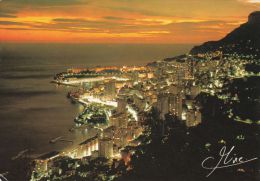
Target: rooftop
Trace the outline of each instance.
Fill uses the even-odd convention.
[[[42,160],[50,159],[54,157],[59,155],[60,152],[58,151],[51,151],[51,152],[44,154],[38,157],[37,159]]]
[[[78,145],[83,145],[95,140],[96,139],[98,138],[98,135],[97,135],[93,137],[88,139]]]

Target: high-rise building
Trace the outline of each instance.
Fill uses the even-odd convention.
[[[112,139],[108,138],[99,138],[99,157],[102,157],[109,158],[113,156],[113,143]]]
[[[98,149],[98,137],[97,135],[93,137],[88,139],[83,142],[79,144],[78,148],[75,149],[74,153],[74,157],[77,158],[81,158],[87,156],[91,156],[93,151],[99,150]],[[68,154],[71,155],[71,153]]]
[[[187,71],[186,78],[192,79],[191,78],[193,79],[194,77],[194,73],[195,67],[194,69],[195,65],[195,60],[191,57],[190,56],[186,62],[187,64]]]
[[[199,86],[192,86],[191,89],[190,93],[191,91],[191,98],[194,99],[199,93],[200,95],[201,90]]]
[[[147,74],[147,78],[150,79],[154,77],[154,73],[152,72],[148,72]]]
[[[116,113],[118,114],[113,114],[110,118],[110,120],[111,126],[115,126],[117,128],[125,128],[127,127],[128,119],[127,114],[125,113]]]
[[[116,129],[116,127],[114,126],[109,126],[111,127],[107,127],[107,128],[103,130],[103,136],[105,137],[112,138],[110,139],[114,138],[115,133]]]
[[[177,95],[179,91],[178,92],[178,87],[175,85],[171,85],[169,88],[169,92],[172,94]]]
[[[105,84],[105,88],[104,90],[105,96],[109,99],[113,99],[116,95],[116,90],[115,81],[113,80],[111,81],[110,81]]]
[[[194,126],[195,120],[195,110],[188,110],[186,114],[186,126],[189,127]]]
[[[173,95],[175,94],[170,94],[169,99],[169,108],[170,112],[174,114],[176,117],[177,115],[177,118],[181,120],[182,119],[183,105],[182,94]]]
[[[117,110],[116,108],[117,113],[124,113],[126,111],[127,101],[126,102],[125,98],[121,97],[118,97],[117,100]]]
[[[185,70],[181,69],[177,69],[176,74],[177,81],[177,85],[182,85],[183,84],[183,80],[185,77]]]
[[[202,115],[200,111],[198,110],[197,109],[195,113],[196,121],[195,119],[196,123],[196,124],[200,124],[202,121]]]
[[[169,113],[169,98],[167,94],[159,94],[157,100],[157,108],[160,114],[160,119],[164,119],[163,120],[165,119],[165,114]]]
[[[186,114],[186,126],[189,127],[195,126],[201,123],[201,112],[198,110],[197,110],[191,109],[193,110],[188,110]]]
[[[56,151],[52,151],[52,152],[47,153],[35,159],[35,167],[36,171],[40,172],[44,172],[46,171],[52,166],[53,162],[54,159],[60,156],[60,152]]]

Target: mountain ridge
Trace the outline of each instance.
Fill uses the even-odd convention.
[[[209,41],[202,44],[203,45],[195,46],[189,53],[194,55],[196,54],[210,52],[219,50],[223,52],[224,53],[236,53],[246,55],[255,55],[256,57],[260,57],[260,11],[256,11],[252,13],[248,16],[248,21],[240,26],[229,33],[223,38],[217,41]]]

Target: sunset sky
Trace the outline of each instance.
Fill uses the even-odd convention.
[[[260,0],[0,0],[0,42],[46,42],[83,43],[199,43],[210,40],[215,40],[219,39],[243,22],[247,21],[247,16],[252,12],[260,9]]]

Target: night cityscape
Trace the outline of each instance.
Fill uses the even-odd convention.
[[[159,181],[256,181],[260,180],[260,142],[259,138],[260,116],[260,1],[234,0],[216,3],[217,8],[223,7],[226,20],[218,22],[213,17],[219,18],[222,12],[215,15],[204,14],[196,17],[197,5],[185,9],[179,13],[173,5],[185,6],[176,0],[172,4],[165,0],[165,4],[171,5],[177,16],[163,16],[158,14],[158,19],[151,13],[168,12],[168,7],[164,11],[155,10],[157,1],[143,3],[134,1],[131,8],[127,8],[124,3],[117,1],[99,3],[83,0],[68,0],[33,2],[35,1],[2,0],[0,4],[0,80],[3,86],[0,90],[1,105],[0,110],[1,145],[0,150],[0,181]],[[232,12],[239,14],[240,5],[248,8],[240,14],[245,19],[230,21],[229,17],[235,16]],[[214,1],[203,0],[205,11],[214,11]],[[186,46],[182,45],[174,46],[179,50],[171,55],[172,50],[168,44],[191,44]],[[68,17],[69,7],[75,7],[77,11],[72,11],[74,18]],[[226,16],[228,10],[224,7],[229,4],[235,5]],[[83,11],[82,6],[91,7],[89,14]],[[91,55],[99,57],[88,62]],[[100,13],[104,13],[103,21],[99,20]],[[177,29],[167,29],[171,23]],[[168,38],[176,33],[176,40]],[[189,19],[189,8],[194,17]],[[115,56],[110,54],[117,54],[116,60],[108,58]],[[86,13],[86,18],[76,17]],[[208,21],[196,19],[208,17]],[[193,31],[202,27],[196,35]],[[151,55],[142,58],[143,53]],[[143,62],[134,61],[139,57]],[[168,50],[166,55],[161,49]],[[149,45],[136,45],[141,43]]]

